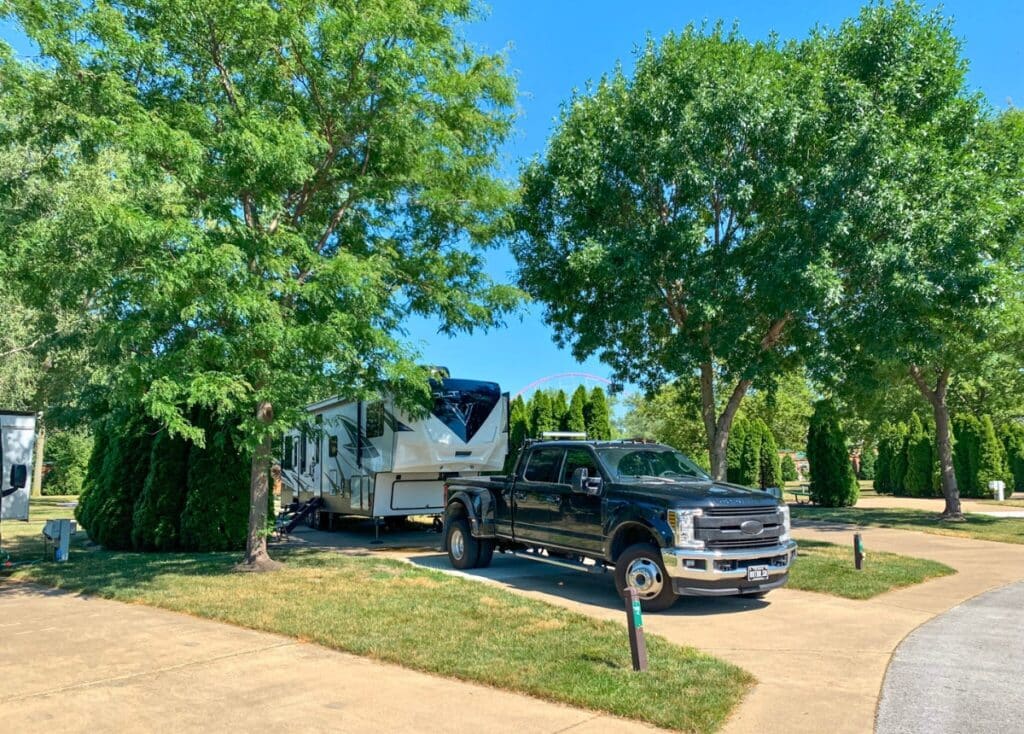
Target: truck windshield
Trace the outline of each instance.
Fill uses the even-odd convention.
[[[600,448],[596,451],[606,467],[615,479],[643,478],[686,479],[696,479],[705,480],[709,479],[708,475],[683,454],[670,448],[657,446],[641,447],[624,446]]]

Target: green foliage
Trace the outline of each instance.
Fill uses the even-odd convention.
[[[585,386],[581,385],[573,392],[566,419],[566,430],[578,433],[586,433],[585,411],[587,402],[587,392]]]
[[[235,421],[247,452],[301,421],[303,405],[316,396],[390,391],[412,408],[428,399],[428,374],[399,334],[410,312],[433,318],[444,333],[494,326],[521,300],[517,289],[493,283],[484,271],[484,252],[503,230],[513,190],[495,174],[498,151],[511,125],[516,88],[501,56],[480,53],[460,35],[478,9],[463,0],[368,3],[66,3],[61,0],[12,0],[1,10],[41,51],[31,62],[11,53],[0,54],[0,99],[4,99],[4,142],[20,148],[26,162],[0,196],[5,274],[35,309],[74,308],[77,319],[59,335],[62,342],[88,344],[97,364],[94,415],[111,405],[132,408],[141,395],[146,412],[174,434],[199,442],[204,431],[189,420],[193,406],[207,408],[223,421]]]
[[[735,420],[731,429],[727,449],[727,480],[732,483],[743,484],[743,459],[747,435],[751,429],[749,422],[742,417]]]
[[[893,487],[891,476],[891,470],[896,434],[896,429],[892,423],[885,421],[880,428],[879,434],[877,454],[875,462],[875,474],[872,487],[879,493],[893,493]]]
[[[245,547],[250,498],[250,469],[248,459],[239,449],[233,437],[233,430],[225,427],[212,427],[207,431],[206,445],[201,448],[195,446],[188,452],[187,494],[181,515],[180,538],[181,547],[186,550],[218,551],[239,550]]]
[[[824,400],[816,403],[809,427],[807,455],[810,467],[810,500],[816,504],[829,507],[856,505],[860,489],[854,476],[845,437],[833,404]]]
[[[957,415],[953,420],[952,424],[954,439],[954,468],[961,494],[967,497],[978,497],[982,496],[978,478],[981,438],[981,422],[972,415]]]
[[[1024,425],[1016,422],[1001,425],[1000,434],[1006,453],[1009,475],[1012,481],[1007,481],[1008,491],[1024,492]]]
[[[92,434],[83,429],[74,429],[64,430],[48,427],[45,448],[45,462],[51,467],[43,479],[42,495],[77,495],[81,493],[94,443]]]
[[[99,474],[94,487],[90,490],[92,507],[90,513],[90,524],[85,526],[90,538],[96,543],[110,550],[124,550],[132,548],[132,530],[134,506],[142,491],[148,473],[152,442],[152,424],[138,416],[118,416],[110,421],[110,433]]]
[[[93,439],[93,445],[87,465],[81,494],[75,509],[75,517],[79,524],[87,530],[91,527],[97,509],[103,497],[106,490],[102,485],[103,472],[102,471],[105,458],[110,448],[113,435],[113,418],[108,416],[102,419],[95,421],[92,427]]]
[[[876,461],[875,447],[866,444],[862,449],[860,456],[860,463],[859,467],[858,478],[862,480],[873,480],[877,477],[875,473]]]
[[[793,482],[798,480],[799,476],[796,465],[791,455],[787,453],[782,457],[781,464],[781,474],[784,482]]]
[[[530,426],[530,435],[534,438],[541,438],[544,432],[556,430],[557,424],[553,414],[551,398],[547,392],[542,390],[537,390],[531,397],[529,404]]]
[[[981,418],[981,429],[978,450],[978,467],[977,480],[980,496],[992,497],[992,490],[988,489],[989,482],[1001,480],[1005,482],[1006,472],[1006,465],[1003,446],[996,435],[994,427],[990,416],[986,415]]]
[[[781,485],[782,475],[780,459],[775,439],[769,427],[762,421],[757,421],[760,437],[760,459],[759,486],[763,489],[769,487],[777,487]]]
[[[152,445],[149,468],[142,491],[134,507],[131,536],[133,546],[136,550],[151,551],[169,551],[177,548],[182,511],[186,497],[190,443],[181,438],[170,434],[165,430],[158,433]]]
[[[762,439],[758,423],[750,423],[743,439],[743,448],[740,461],[738,483],[750,487],[759,487],[761,475],[761,453]]]
[[[907,449],[909,429],[903,422],[896,424],[890,467],[890,481],[893,494],[898,495],[906,495],[905,479],[908,468],[908,454]]]
[[[509,419],[510,423],[509,448],[505,465],[505,472],[511,474],[524,442],[530,436],[530,425],[528,409],[522,397],[518,395],[511,403]]]
[[[786,372],[764,386],[754,387],[744,401],[739,414],[753,420],[761,419],[768,427],[781,448],[797,448],[806,445],[808,422],[813,408],[814,398],[807,376],[803,369]]]
[[[934,459],[934,438],[926,432],[918,415],[914,413],[911,417],[908,433],[905,444],[907,468],[904,478],[903,486],[905,493],[911,496],[920,497],[932,496],[932,483]]]
[[[587,438],[599,440],[608,440],[612,438],[611,415],[607,399],[604,390],[599,387],[594,387],[590,393],[584,410]]]
[[[560,389],[552,395],[551,405],[553,418],[556,425],[556,429],[562,431],[568,430],[569,407],[567,397],[564,391]]]

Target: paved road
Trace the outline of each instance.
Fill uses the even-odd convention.
[[[885,678],[876,726],[876,734],[963,734],[969,732],[1021,732],[1024,703],[1024,581],[981,595],[954,608],[914,631],[897,649]]]

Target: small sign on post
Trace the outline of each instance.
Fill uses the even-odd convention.
[[[642,672],[648,670],[648,660],[645,641],[640,601],[635,589],[628,588],[625,595],[628,628],[633,670]]]
[[[857,533],[854,536],[854,552],[855,568],[858,570],[862,570],[863,563],[865,556],[863,543],[861,534]]]

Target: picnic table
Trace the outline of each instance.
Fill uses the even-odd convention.
[[[809,485],[804,484],[799,486],[799,488],[786,488],[785,493],[793,495],[795,501],[799,504],[804,504],[808,503],[810,498]]]

